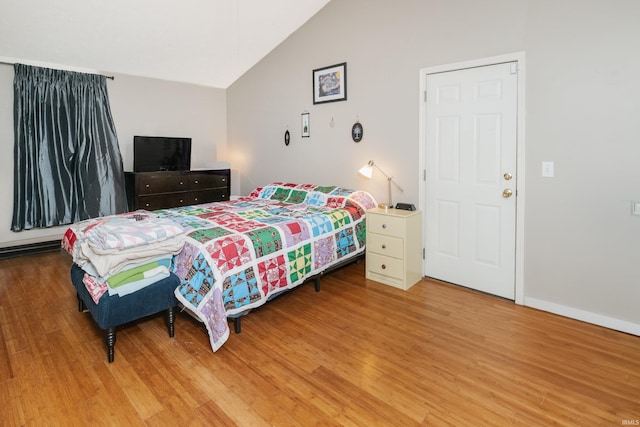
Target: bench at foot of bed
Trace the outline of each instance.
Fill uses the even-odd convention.
[[[166,321],[170,338],[174,337],[174,329],[175,309],[177,302],[174,291],[180,283],[179,278],[172,273],[169,277],[152,284],[133,293],[123,296],[104,294],[100,299],[98,305],[93,301],[83,282],[84,270],[74,264],[71,269],[71,280],[77,293],[79,311],[88,311],[101,329],[105,332],[105,343],[107,347],[107,354],[109,363],[114,362],[114,350],[116,339],[116,328],[125,324],[159,312],[165,311]]]

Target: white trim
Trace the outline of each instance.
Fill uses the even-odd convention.
[[[426,113],[426,104],[424,96],[426,89],[426,75],[509,62],[517,62],[518,66],[517,135],[517,167],[518,171],[516,186],[516,241],[515,274],[515,303],[523,306],[525,285],[524,272],[524,247],[525,235],[524,231],[525,217],[525,89],[525,52],[516,52],[508,54],[449,64],[441,65],[420,69],[419,76],[419,172],[419,207],[424,213],[426,202],[424,195],[426,190],[426,183],[424,179],[424,173],[426,166],[425,154],[426,150],[426,125],[425,121]],[[426,247],[426,232],[423,226],[423,247]],[[424,260],[423,262],[423,276],[424,274]]]
[[[581,321],[634,335],[640,336],[640,324],[638,324],[578,309],[534,298],[526,297],[524,305],[533,308]]]

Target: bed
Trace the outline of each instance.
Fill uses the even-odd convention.
[[[154,220],[177,225],[182,242],[181,249],[172,254],[172,270],[182,281],[174,293],[181,304],[206,326],[213,351],[217,351],[229,337],[230,331],[228,319],[235,319],[238,332],[240,317],[278,295],[339,266],[360,259],[365,251],[365,211],[376,206],[376,201],[369,193],[337,186],[324,186],[277,182],[254,190],[247,196],[228,201],[153,211],[138,211],[117,216],[122,221]],[[89,229],[95,226],[96,219],[71,226],[63,239],[63,247],[76,258],[80,241],[85,240]]]

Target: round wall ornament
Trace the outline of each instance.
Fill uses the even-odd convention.
[[[351,134],[353,141],[357,143],[361,141],[363,137],[363,127],[361,123],[360,122],[356,122],[352,127]]]

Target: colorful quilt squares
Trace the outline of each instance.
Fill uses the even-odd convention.
[[[283,248],[279,232],[273,227],[266,227],[261,229],[252,231],[245,234],[250,238],[251,242],[252,241],[256,258],[260,258],[280,250]]]
[[[292,282],[295,282],[304,278],[311,270],[312,263],[311,248],[311,244],[306,244],[299,248],[288,253],[289,266],[290,270],[290,277]]]
[[[311,232],[314,237],[320,236],[329,232],[333,231],[333,223],[330,217],[320,214],[316,214],[306,218],[306,220],[311,226]]]
[[[259,263],[258,264],[258,273],[262,286],[263,294],[269,295],[276,290],[284,288],[288,285],[287,274],[287,265],[283,255],[278,255],[277,257],[268,259]]]
[[[278,227],[283,230],[285,235],[285,240],[287,247],[292,247],[309,239],[310,238],[309,231],[307,226],[304,222],[300,221],[294,221],[278,225],[280,226]]]
[[[213,240],[223,236],[230,235],[232,232],[221,227],[212,227],[210,228],[205,228],[196,230],[188,234],[188,236],[200,243],[203,244],[211,240]]]
[[[349,213],[341,209],[336,209],[329,214],[333,221],[333,229],[339,229],[346,225],[351,224],[351,218]]]
[[[314,242],[314,259],[314,269],[320,269],[325,266],[331,264],[335,259],[334,240],[333,236],[328,236],[328,237],[319,239]]]
[[[352,227],[342,230],[336,234],[336,252],[339,259],[357,250],[354,240]]]
[[[211,242],[206,246],[212,260],[223,275],[234,268],[239,267],[251,261],[251,253],[246,241],[242,235],[232,235],[215,240]]]
[[[261,299],[261,295],[257,285],[257,281],[252,266],[238,273],[229,275],[223,282],[222,287],[222,298],[225,309],[236,309],[257,301]]]
[[[281,188],[277,188],[276,190],[271,197],[271,199],[275,200],[282,201],[286,200],[291,192],[291,189]]]
[[[197,307],[203,299],[206,294],[212,289],[215,281],[212,270],[203,255],[199,254],[196,259],[195,259],[191,268],[182,282],[183,286],[179,287],[181,295],[191,304]]]
[[[226,333],[226,312],[222,303],[221,292],[219,289],[215,289],[210,297],[201,307],[201,312],[207,320],[207,325],[213,325],[214,329],[213,333],[218,336],[221,336]]]
[[[290,194],[286,200],[286,203],[297,204],[303,203],[305,200],[308,192],[304,191],[296,190],[292,190]]]

